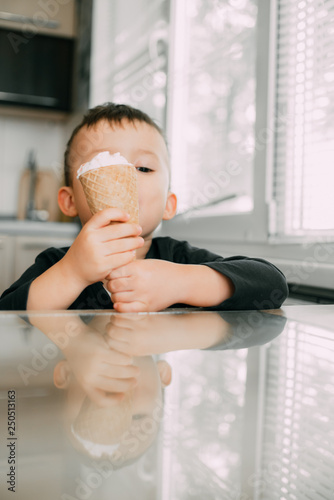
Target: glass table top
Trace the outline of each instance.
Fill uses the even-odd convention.
[[[106,311],[83,311],[0,313],[0,498],[30,499],[205,500],[334,499],[334,305],[315,306],[287,306],[275,311],[208,312],[201,310],[169,310],[159,313],[122,314]]]

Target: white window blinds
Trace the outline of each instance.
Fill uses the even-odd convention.
[[[333,432],[332,410],[334,389],[334,371],[331,333],[324,329],[291,321],[285,333],[278,342],[273,342],[268,350],[267,359],[266,387],[264,404],[261,476],[257,486],[257,500],[321,500],[333,498],[334,477]]]
[[[333,194],[334,174],[334,0],[278,0],[277,35],[276,113],[274,172],[274,191],[275,209],[274,222],[270,232],[280,237],[334,235],[334,198]]]
[[[169,136],[171,142],[172,170],[172,187],[179,196],[179,212],[183,213],[210,206],[210,213],[246,212],[252,209],[252,183],[255,136],[254,132],[255,112],[255,43],[257,12],[257,0],[206,0],[173,0],[173,10],[172,53],[169,74],[169,88],[171,95],[169,106]]]
[[[159,126],[165,129],[165,119],[168,53],[168,29],[170,4],[169,0],[139,0],[135,2],[128,0],[113,2],[106,0],[95,0],[93,15],[93,32],[91,78],[91,98],[89,103],[93,106],[108,101],[131,105],[144,111],[157,121]]]

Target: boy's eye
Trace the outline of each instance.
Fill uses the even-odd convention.
[[[152,172],[153,170],[149,168],[142,166],[137,166],[136,168],[137,170],[145,173]]]

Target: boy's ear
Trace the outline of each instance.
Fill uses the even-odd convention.
[[[162,387],[164,388],[170,384],[171,383],[172,375],[172,370],[170,365],[167,361],[163,360],[159,360],[156,364],[157,367],[160,375],[161,383]]]
[[[169,220],[173,218],[175,216],[177,208],[177,198],[175,194],[169,191],[168,193],[166,205],[163,217],[163,220]]]
[[[68,386],[70,381],[71,371],[68,362],[64,360],[58,363],[55,367],[53,376],[54,384],[58,389],[66,389]]]
[[[59,189],[58,194],[58,204],[60,209],[64,215],[71,217],[76,217],[78,214],[75,204],[74,199],[73,191],[72,187],[64,186]]]

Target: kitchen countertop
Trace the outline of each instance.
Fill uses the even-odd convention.
[[[195,309],[171,310],[148,314],[121,314],[110,311],[77,311],[0,313],[0,430],[0,495],[2,499],[14,497],[8,487],[15,487],[15,498],[19,500],[45,499],[138,500],[275,500],[334,499],[334,305],[302,306],[287,306],[275,311],[208,312]],[[137,385],[129,386],[129,377],[135,377]]]
[[[25,220],[9,219],[0,219],[0,235],[2,234],[19,236],[36,236],[67,237],[71,237],[75,238],[80,229],[79,224],[71,222],[70,223],[56,222],[45,222]]]

